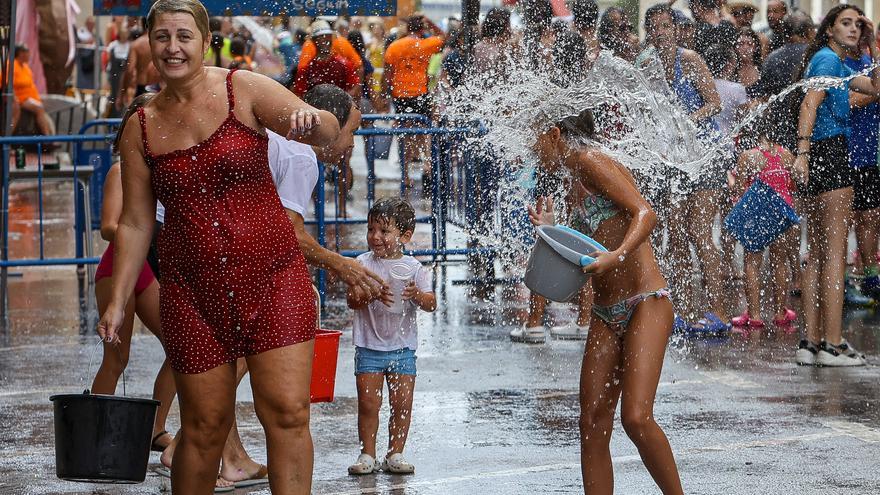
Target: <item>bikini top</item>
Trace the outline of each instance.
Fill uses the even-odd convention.
[[[585,197],[581,204],[577,205],[572,212],[572,223],[574,228],[589,236],[593,235],[603,221],[615,216],[619,211],[612,201],[600,195],[596,194],[588,193]]]

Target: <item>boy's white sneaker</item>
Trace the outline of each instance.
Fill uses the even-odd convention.
[[[545,328],[543,325],[536,327],[527,327],[524,325],[514,329],[509,334],[512,341],[516,342],[533,343],[544,343],[546,339]]]
[[[586,340],[588,335],[589,325],[581,326],[575,321],[566,325],[550,327],[550,335],[556,339],[567,340]]]
[[[413,474],[415,469],[414,465],[406,461],[403,457],[401,453],[394,453],[384,459],[381,465],[381,470],[387,472],[395,474]]]
[[[379,469],[378,464],[374,458],[368,454],[363,453],[359,455],[355,464],[349,466],[348,471],[349,475],[362,475],[376,473]]]

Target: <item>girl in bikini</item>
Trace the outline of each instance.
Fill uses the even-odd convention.
[[[683,494],[674,457],[666,436],[653,418],[653,406],[667,343],[672,331],[673,310],[668,291],[649,242],[649,236],[656,223],[656,215],[638,190],[630,173],[624,166],[592,147],[576,144],[577,140],[594,138],[595,128],[591,112],[586,111],[554,123],[540,117],[537,123],[537,139],[533,146],[543,168],[552,171],[564,168],[587,189],[580,214],[585,232],[608,248],[609,252],[593,253],[596,261],[583,269],[591,274],[595,300],[586,349],[583,359],[580,383],[580,399],[581,465],[585,491],[594,494],[613,494],[613,473],[609,444],[617,402],[622,398],[621,419],[625,431],[637,447],[646,467],[664,494]],[[535,208],[529,208],[531,221],[535,226],[555,223],[552,201],[539,198]]]

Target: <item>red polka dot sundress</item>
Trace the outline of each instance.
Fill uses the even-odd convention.
[[[310,340],[315,336],[316,306],[310,278],[291,223],[279,200],[268,165],[268,139],[238,120],[233,111],[235,102],[230,71],[226,79],[229,112],[227,118],[209,138],[193,147],[153,156],[148,143],[144,108],[138,109],[147,165],[151,170],[153,191],[166,208],[165,223],[158,240],[161,273],[160,294],[160,313],[166,353],[174,370],[183,373],[200,373],[238,358]]]

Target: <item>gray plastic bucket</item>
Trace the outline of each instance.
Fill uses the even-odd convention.
[[[566,302],[572,299],[589,279],[590,275],[583,272],[581,268],[596,260],[587,254],[597,251],[607,251],[602,245],[582,233],[568,227],[543,225],[537,228],[538,237],[529,258],[524,282],[531,291],[556,302]]]

